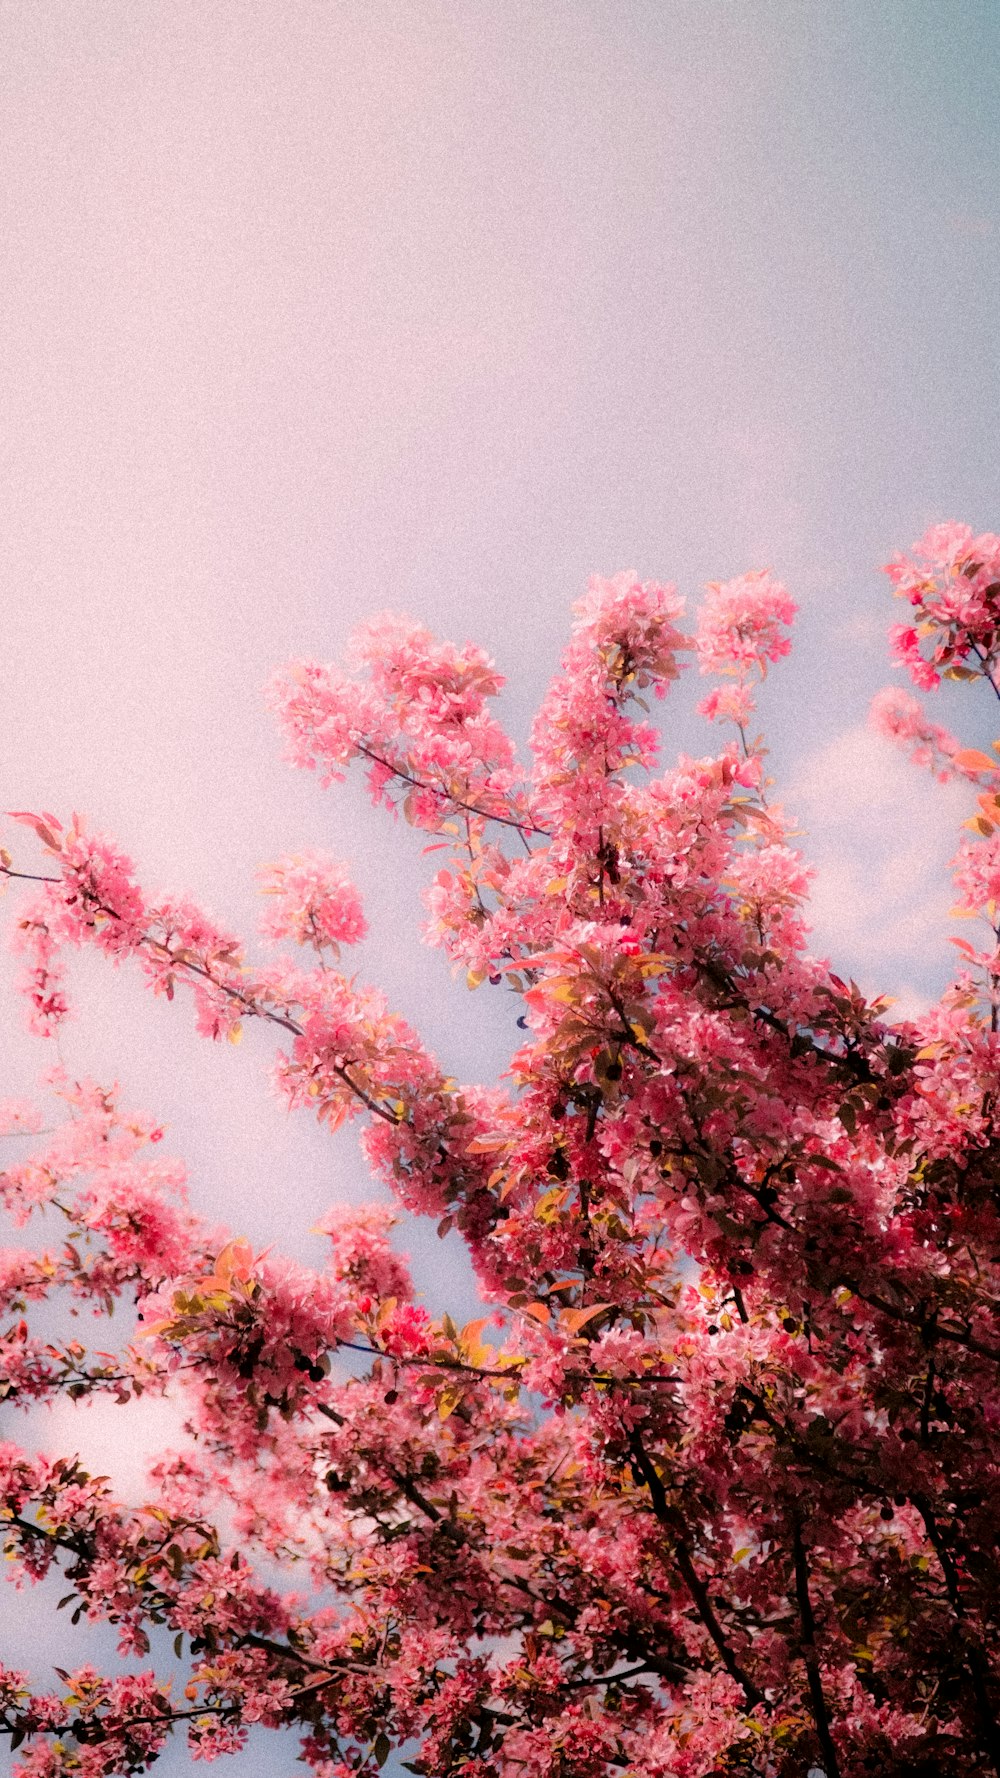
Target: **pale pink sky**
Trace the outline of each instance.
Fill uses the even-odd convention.
[[[417,953],[419,847],[372,816],[356,789],[327,796],[285,767],[259,689],[290,654],[333,655],[356,619],[389,604],[493,649],[512,682],[511,720],[522,735],[588,573],[632,566],[695,592],[702,580],[771,564],[803,605],[800,651],[768,687],[776,760],[819,838],[818,942],[875,980],[917,995],[939,983],[944,952],[930,918],[948,905],[933,792],[886,763],[858,725],[885,672],[881,630],[894,614],[875,565],[943,515],[1000,528],[996,422],[1000,19],[991,0],[720,4],[715,0],[267,0],[0,0],[0,152],[4,634],[0,665],[5,733],[3,807],[79,808],[137,858],[149,883],[191,890],[224,919],[253,923],[253,866],[280,851],[319,843],[350,859],[375,928],[365,961],[459,1074],[493,1074],[504,1061],[511,1019],[498,998],[451,988],[437,957]],[[308,1228],[333,1196],[367,1190],[351,1135],[330,1142],[267,1098],[265,1040],[214,1052],[171,1010],[89,962],[79,975],[87,1007],[64,1043],[72,1066],[121,1078],[130,1096],[166,1118],[202,1203],[254,1236],[315,1254]],[[429,1290],[462,1298],[469,1287],[423,1232],[420,1265]],[[7,999],[11,1090],[45,1060],[13,1034]],[[689,697],[667,732],[694,742]]]

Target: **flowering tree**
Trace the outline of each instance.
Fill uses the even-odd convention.
[[[19,897],[12,922],[34,1028],[51,1034],[67,1014],[60,953],[85,943],[141,970],[155,993],[190,1000],[204,1034],[234,1039],[249,1021],[274,1031],[279,1092],[332,1126],[356,1116],[370,1168],[404,1207],[462,1231],[488,1312],[462,1328],[419,1307],[383,1207],[329,1214],[329,1263],[317,1274],[210,1231],[189,1207],[158,1127],[98,1087],[52,1075],[66,1114],[44,1133],[31,1105],[5,1106],[7,1131],[36,1134],[0,1178],[15,1219],[54,1205],[64,1218],[65,1244],[0,1253],[3,1387],[10,1402],[168,1391],[183,1401],[196,1442],[158,1462],[148,1504],[131,1509],[72,1461],[0,1446],[0,1506],[10,1567],[30,1581],[59,1569],[74,1619],[115,1624],[127,1665],[109,1676],[84,1665],[42,1696],[0,1668],[0,1723],[23,1778],[142,1772],[176,1731],[205,1759],[240,1748],[249,1724],[299,1727],[304,1761],[319,1778],[370,1778],[395,1750],[425,1778],[707,1778],[711,1774],[1000,1774],[997,1533],[1000,1444],[1000,1106],[997,1099],[1000,890],[1000,763],[957,743],[907,695],[883,694],[876,720],[939,774],[964,776],[980,793],[955,869],[962,911],[986,920],[985,943],[963,942],[955,986],[920,1020],[898,1024],[804,949],[806,870],[788,842],[751,730],[757,682],[787,650],[792,602],[760,573],[712,588],[690,639],[673,589],[623,576],[594,582],[532,731],[533,770],[524,776],[489,703],[501,684],[487,657],[390,618],[359,633],[349,671],[301,662],[280,673],[269,693],[295,762],[333,781],[359,761],[376,801],[399,807],[444,859],[428,892],[429,936],[472,984],[503,984],[521,998],[521,1042],[503,1087],[459,1086],[377,992],[340,973],[337,952],[364,933],[362,906],[340,865],[313,852],[266,869],[268,961],[258,962],[186,900],[151,899],[114,847],[50,816],[28,816],[46,859],[0,856]],[[1000,539],[947,525],[888,570],[916,614],[895,645],[920,687],[1000,672]],[[730,734],[717,753],[654,776],[657,733],[634,710],[669,685],[686,650],[716,683],[701,708]],[[111,1354],[33,1332],[31,1313],[59,1293],[105,1312],[120,1298],[138,1307],[133,1344]]]

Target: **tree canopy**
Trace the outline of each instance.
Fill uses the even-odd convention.
[[[445,1075],[414,1029],[340,964],[366,920],[343,864],[313,850],[263,868],[265,950],[217,928],[190,900],[151,896],[115,845],[49,813],[16,816],[38,840],[0,853],[32,1027],[51,1036],[69,1012],[60,962],[69,947],[92,946],[192,1011],[208,1039],[271,1028],[278,1092],[331,1127],[357,1118],[369,1168],[403,1206],[463,1235],[483,1296],[483,1316],[461,1327],[419,1304],[385,1204],[329,1212],[329,1263],[316,1272],[210,1228],[190,1205],[162,1128],[101,1085],[52,1070],[46,1105],[7,1101],[3,1204],[20,1224],[54,1210],[63,1239],[0,1250],[0,1389],[15,1406],[106,1392],[119,1402],[166,1391],[183,1403],[195,1440],[157,1463],[146,1503],[128,1507],[72,1459],[0,1444],[0,1510],[9,1569],[27,1582],[60,1571],[74,1621],[116,1625],[125,1666],[107,1674],[86,1663],[38,1693],[14,1667],[0,1667],[0,1724],[22,1778],[143,1772],[176,1735],[206,1760],[239,1749],[251,1724],[300,1729],[302,1758],[317,1778],[370,1778],[395,1755],[424,1778],[786,1778],[999,1773],[1000,1060],[1000,758],[964,747],[907,692],[882,693],[873,719],[934,773],[968,781],[972,813],[954,865],[959,913],[975,916],[952,987],[926,1014],[901,1021],[807,950],[808,869],[792,846],[754,725],[758,682],[788,651],[794,604],[771,574],[710,585],[690,636],[676,590],[625,574],[592,583],[532,730],[527,772],[492,709],[501,679],[481,649],[442,643],[408,620],[387,616],[357,633],[346,667],[295,662],[268,691],[293,762],[333,782],[357,765],[379,801],[429,835],[428,937],[473,987],[488,983],[520,996],[519,1047],[500,1086],[465,1085]],[[912,612],[893,645],[923,691],[947,677],[999,686],[1000,538],[945,524],[887,570]],[[691,663],[713,682],[700,709],[721,728],[718,751],[661,769],[645,702]],[[134,1337],[111,1352],[52,1336],[35,1319],[58,1297],[95,1310],[135,1306]]]

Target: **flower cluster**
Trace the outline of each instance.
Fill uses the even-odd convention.
[[[456,808],[471,816],[488,817],[516,825],[524,817],[522,806],[511,802],[513,747],[501,726],[490,713],[489,702],[499,691],[503,682],[484,652],[470,644],[461,649],[436,641],[425,629],[406,618],[388,615],[356,631],[348,651],[356,673],[312,663],[294,663],[275,678],[267,694],[284,733],[293,763],[320,771],[325,783],[340,778],[352,758],[366,761],[370,789],[375,802],[389,802],[395,792],[408,821],[436,831]]]
[[[791,641],[783,631],[793,622],[797,609],[783,585],[765,569],[722,583],[710,583],[699,615],[695,644],[700,671],[744,675],[753,668],[765,673],[768,666],[790,653]]]
[[[699,713],[710,720],[734,722],[747,746],[744,731],[755,708],[754,684],[765,676],[769,665],[789,654],[791,643],[785,632],[798,611],[783,585],[764,569],[724,583],[711,583],[699,613],[694,643],[701,674],[722,674],[724,681],[699,703]]]
[[[978,782],[983,771],[989,777],[995,769],[1000,774],[1000,760],[994,767],[986,756],[965,754],[956,738],[943,727],[930,721],[922,707],[912,695],[898,687],[886,687],[873,698],[870,708],[870,719],[875,730],[907,753],[915,765],[929,768],[941,783],[957,776],[964,776]]]
[[[573,639],[535,720],[530,738],[535,761],[533,809],[537,821],[560,832],[566,845],[590,851],[604,823],[612,822],[625,791],[620,776],[627,767],[652,765],[659,740],[653,726],[635,721],[627,706],[649,688],[660,697],[678,672],[677,656],[687,643],[675,625],[684,609],[674,587],[640,581],[631,573],[591,581],[587,597],[576,605]]]
[[[894,652],[920,689],[933,690],[943,678],[991,676],[1000,659],[1000,536],[988,533],[976,537],[967,525],[948,523],[932,526],[907,554],[895,557],[885,570],[897,595],[908,600],[913,608],[913,622],[896,626],[891,633]]]
[[[324,853],[314,850],[292,857],[283,857],[259,872],[262,893],[275,899],[260,923],[264,937],[276,943],[289,939],[301,946],[310,946],[318,952],[328,949],[338,956],[340,944],[355,944],[365,937],[367,926],[360,897],[342,865]]]
[[[388,1237],[395,1220],[391,1210],[381,1205],[348,1206],[340,1204],[331,1209],[318,1225],[316,1231],[326,1236],[331,1244],[330,1270],[339,1282],[351,1284],[359,1294],[380,1299],[408,1300],[414,1292],[406,1264],[392,1249]]]

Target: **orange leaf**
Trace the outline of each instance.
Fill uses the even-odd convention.
[[[438,1416],[441,1421],[446,1421],[460,1404],[463,1398],[463,1391],[454,1385],[449,1384],[443,1391],[438,1401]]]
[[[564,1310],[560,1315],[559,1320],[560,1326],[574,1335],[578,1334],[587,1323],[607,1310],[613,1305],[602,1303],[574,1310],[570,1309]]]
[[[344,1103],[333,1100],[329,1100],[323,1104],[317,1114],[319,1121],[326,1121],[332,1131],[337,1130],[346,1120],[348,1113],[348,1108]]]
[[[962,770],[995,773],[998,769],[996,762],[992,760],[984,753],[974,749],[964,749],[953,755],[953,763]]]

